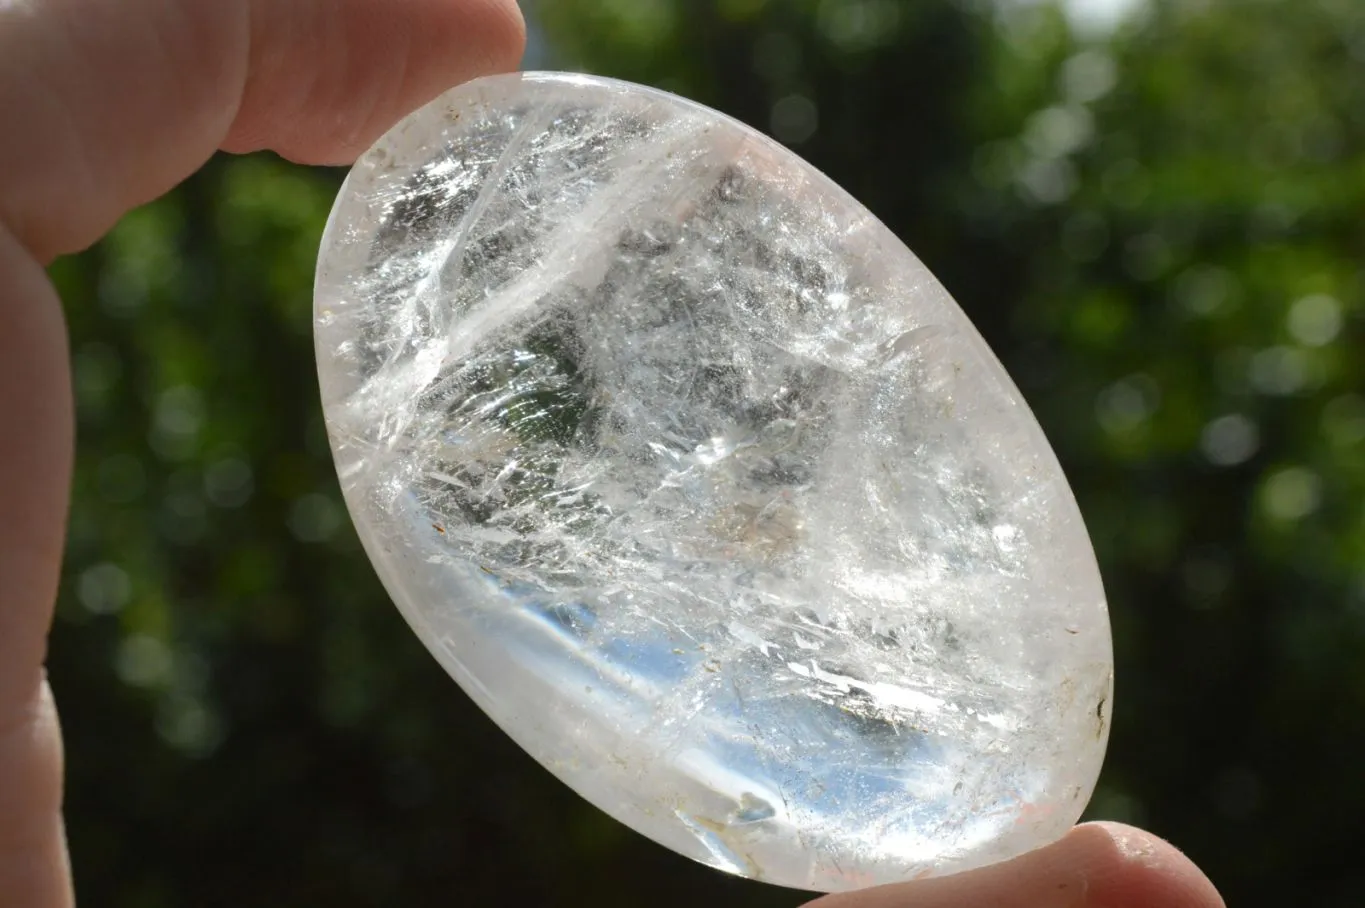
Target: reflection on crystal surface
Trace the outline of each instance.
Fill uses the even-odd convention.
[[[1095,781],[1107,734],[1111,663],[1106,607],[1091,551],[1066,483],[1029,412],[965,318],[921,264],[871,215],[796,157],[721,115],[655,91],[587,77],[535,74],[482,80],[455,90],[400,125],[356,165],[332,214],[319,267],[316,318],[324,404],[347,500],[376,568],[418,634],[484,710],[546,766],[603,809],[671,848],[722,869],[795,887],[834,890],[972,868],[1055,839],[1077,818]]]

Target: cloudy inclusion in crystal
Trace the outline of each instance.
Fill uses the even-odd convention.
[[[966,318],[916,258],[860,205],[794,155],[729,118],[661,92],[593,77],[532,73],[480,80],[452,91],[402,123],[359,161],[342,190],[323,241],[315,313],[324,407],[347,502],[380,577],[424,642],[476,702],[540,762],[603,810],[668,847],[719,869],[794,887],[839,890],[961,870],[1007,858],[1057,838],[1076,820],[1092,791],[1107,739],[1112,667],[1106,606],[1090,546],[1069,489],[1030,412]]]

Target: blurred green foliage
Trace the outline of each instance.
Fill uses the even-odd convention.
[[[532,11],[551,62],[680,90],[772,133],[842,183],[906,240],[950,288],[1010,369],[1059,451],[1096,543],[1112,604],[1119,675],[1112,754],[1091,813],[1145,824],[1187,849],[1237,905],[1359,906],[1365,896],[1365,473],[1365,8],[1356,0],[1156,2],[1107,39],[1081,41],[1047,4],[857,0],[542,0]],[[260,157],[216,159],[176,192],[128,216],[101,245],[51,269],[68,306],[79,409],[79,454],[66,576],[50,663],[70,748],[69,827],[82,900],[111,908],[232,905],[798,905],[801,895],[724,877],[665,853],[587,807],[514,748],[463,696],[417,644],[373,578],[341,506],[318,407],[311,344],[310,284],[318,239],[340,176]]]

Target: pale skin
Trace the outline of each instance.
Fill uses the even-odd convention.
[[[235,153],[268,148],[303,164],[342,164],[350,161],[401,116],[463,79],[516,68],[523,48],[524,26],[512,0],[0,0],[0,428],[0,902],[0,908],[66,908],[74,903],[62,818],[62,751],[57,712],[43,669],[63,546],[74,438],[66,330],[61,305],[45,274],[45,264],[95,243],[126,211],[167,192],[219,149]],[[988,869],[817,900],[819,908],[1212,908],[1224,904],[1204,875],[1172,846],[1146,832],[1116,824],[1086,824],[1052,846]]]

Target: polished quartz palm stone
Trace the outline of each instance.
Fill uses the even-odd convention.
[[[1086,531],[1054,455],[1018,392],[958,307],[907,248],[856,201],[786,149],[721,114],[656,90],[582,75],[528,74],[482,79],[451,91],[399,124],[357,163],[340,194],[322,245],[315,313],[323,402],[344,493],[364,544],[387,588],[424,643],[482,709],[549,770],[607,813],[675,851],[726,871],[794,887],[837,890],[958,871],[1008,858],[1058,838],[1079,817],[1096,780],[1107,737],[1112,662],[1106,603]]]

